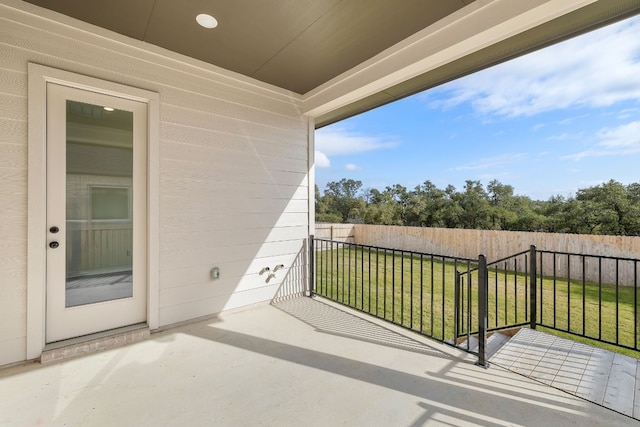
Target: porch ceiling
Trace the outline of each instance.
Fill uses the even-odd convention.
[[[27,0],[32,3],[96,25],[263,81],[302,94],[312,89],[470,3],[475,0],[404,0],[399,2],[384,0],[190,0],[115,0],[105,1],[67,0]],[[208,30],[197,25],[195,18],[198,13],[209,13],[220,22],[217,28]]]
[[[88,0],[25,0],[31,3],[116,32],[256,79],[304,95],[312,100],[308,109],[319,127],[403,97],[619,19],[638,13],[640,4],[637,0],[592,0],[576,1],[532,0],[517,3],[501,0],[406,0],[400,1],[376,0],[135,0],[92,1]],[[363,63],[374,64],[366,70],[370,75],[373,68],[390,72],[388,63],[375,60],[393,50],[397,54],[403,41],[430,28],[458,25],[453,34],[468,33],[470,25],[476,33],[487,32],[482,23],[490,19],[495,27],[518,16],[521,22],[517,31],[509,30],[499,37],[487,38],[487,46],[464,50],[454,59],[407,73],[385,85],[375,85],[367,92],[349,96],[329,107],[315,101],[319,92],[328,92],[332,101],[347,93],[334,90],[335,82],[351,78],[359,67],[358,85],[369,85],[368,75],[362,72]],[[219,22],[218,28],[207,30],[196,24],[195,16],[202,12],[212,14]],[[414,48],[423,57],[413,55],[410,61],[395,61],[394,67],[404,67],[434,53]],[[523,10],[546,9],[545,15],[526,15]],[[471,14],[476,14],[477,21],[464,21]],[[425,46],[439,46],[436,41]],[[523,9],[515,14],[514,7]],[[350,95],[358,90],[349,88]]]

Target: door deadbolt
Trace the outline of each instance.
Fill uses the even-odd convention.
[[[53,249],[57,248],[59,247],[59,243],[57,241],[53,241],[49,243],[49,247]]]
[[[55,226],[51,226],[53,227],[50,227],[49,231],[54,234],[59,232],[59,227]]]

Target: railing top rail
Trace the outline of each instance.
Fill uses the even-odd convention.
[[[363,248],[397,252],[398,253],[407,254],[413,256],[422,256],[438,258],[464,262],[470,262],[477,263],[477,259],[463,257],[451,255],[438,254],[423,252],[419,252],[410,250],[395,248],[391,248],[381,247],[370,245],[361,244],[327,239],[316,238],[313,240],[323,242],[341,244],[339,245],[355,246]]]
[[[489,266],[503,262],[520,256],[525,255],[530,253],[530,250],[527,250],[499,259],[486,264]]]
[[[613,256],[603,255],[587,254],[570,252],[558,251],[544,250],[536,249],[536,253],[541,253],[561,255],[583,257],[606,259],[625,261],[636,262],[640,262],[640,258],[634,258]]]

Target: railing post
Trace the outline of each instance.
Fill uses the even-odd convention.
[[[530,299],[530,329],[536,329],[537,323],[537,269],[536,246],[531,244],[530,249]]]
[[[314,234],[310,235],[308,240],[309,254],[309,282],[308,286],[309,290],[309,296],[313,296],[315,289],[315,245]]]
[[[481,254],[478,258],[478,340],[478,360],[477,365],[487,368],[488,364],[486,358],[487,329],[488,321],[488,275],[487,264],[485,255]]]
[[[454,300],[454,333],[453,342],[456,347],[459,334],[460,326],[460,294],[461,280],[461,276],[460,272],[456,270],[455,275]]]

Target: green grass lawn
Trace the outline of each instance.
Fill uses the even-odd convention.
[[[477,331],[477,288],[479,278],[474,261],[435,256],[410,256],[406,253],[386,251],[349,246],[316,252],[316,293],[443,341],[453,340],[457,327],[458,335]],[[538,323],[541,330],[640,358],[640,352],[617,346],[636,347],[634,329],[636,298],[633,287],[603,285],[575,280],[542,277],[538,279],[537,301]],[[501,264],[489,267],[488,328],[497,329],[529,322],[530,282],[527,274],[514,272],[512,264]],[[463,285],[459,288],[462,302],[459,308],[457,326],[455,319],[455,299],[456,277],[461,277]],[[521,254],[517,259],[517,264],[527,263],[527,255]],[[611,342],[615,345],[605,344],[594,339]],[[618,292],[618,303],[616,308],[616,292]]]

